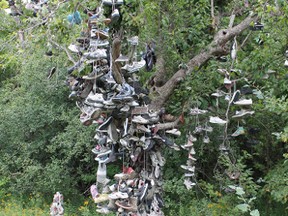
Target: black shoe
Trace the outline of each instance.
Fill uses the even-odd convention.
[[[56,67],[53,67],[50,71],[47,78],[50,79],[56,71]]]
[[[244,87],[241,87],[240,91],[242,95],[251,94],[253,94],[253,92],[251,88],[247,86],[242,86]]]
[[[257,23],[254,23],[254,26],[250,26],[250,30],[255,31],[259,31],[263,30],[264,26],[264,25],[259,22],[255,22]]]

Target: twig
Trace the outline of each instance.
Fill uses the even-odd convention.
[[[76,64],[76,62],[72,57],[66,48],[60,45],[56,42],[52,40],[49,38],[49,42],[53,43],[54,45],[65,51],[70,61],[74,63],[72,64]]]
[[[216,23],[214,11],[214,0],[211,0],[211,11],[212,25],[213,30],[216,26]]]
[[[235,18],[234,10],[233,10],[231,15],[230,18],[228,29],[229,27],[229,29],[233,27],[234,22]]]
[[[251,30],[241,44],[238,49],[241,49],[246,43],[248,39],[251,34]]]

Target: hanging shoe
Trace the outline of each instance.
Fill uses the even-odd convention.
[[[124,0],[102,0],[103,5],[105,5],[112,6],[113,4],[117,5],[121,5],[124,4]]]
[[[245,134],[245,131],[243,127],[238,127],[236,131],[230,136],[234,137],[238,137],[237,136]]]
[[[232,118],[239,118],[243,117],[247,115],[251,115],[255,113],[255,111],[243,110],[239,110],[241,111],[236,111],[235,115],[232,116]]]
[[[218,97],[216,98],[224,96],[228,93],[224,93],[226,92],[220,90],[216,90],[216,92],[211,94],[211,96]]]
[[[93,199],[95,199],[99,194],[97,188],[97,187],[94,183],[92,186],[91,184],[90,191],[91,194]]]
[[[199,115],[204,114],[208,112],[207,110],[203,110],[196,108],[192,108],[194,109],[190,109],[190,115]]]
[[[191,180],[189,178],[186,178],[184,181],[184,185],[186,186],[187,190],[193,189],[191,188],[197,184],[193,182],[191,182]]]
[[[118,21],[120,17],[120,14],[118,9],[114,9],[111,15],[111,21],[114,23]]]
[[[174,128],[176,129],[166,130],[165,133],[171,134],[177,136],[181,136],[181,133],[178,129]]]
[[[241,99],[233,103],[236,105],[241,105],[245,106],[248,105],[252,105],[252,99]]]
[[[137,37],[139,36],[136,36],[132,37],[126,40],[130,43],[130,44],[135,46],[138,45],[139,38]]]
[[[214,117],[210,116],[209,122],[211,123],[220,124],[218,125],[223,125],[227,123],[227,121],[225,120],[223,120],[216,116],[217,117]]]
[[[235,60],[237,55],[237,44],[236,37],[234,37],[234,40],[231,46],[230,51],[230,56],[232,60]]]
[[[207,144],[210,143],[210,140],[208,136],[206,134],[203,139],[203,143]]]
[[[193,173],[195,172],[195,166],[191,166],[181,165],[180,167],[183,169]]]
[[[98,164],[97,177],[97,182],[100,183],[104,184],[106,181],[107,175],[107,171],[106,164],[102,163],[100,163]]]
[[[126,101],[126,102],[134,100],[133,99],[134,91],[133,87],[132,87],[128,84],[127,83],[123,85],[121,91],[114,97],[112,99],[113,102],[117,102]]]
[[[145,66],[145,60],[143,59],[140,60],[142,61],[134,62],[130,65],[131,64],[127,64],[120,68],[127,71],[129,72],[127,73],[133,73],[137,72],[142,68]]]
[[[56,71],[56,67],[52,67],[54,68],[50,68],[52,69],[50,70],[48,75],[47,78],[49,79],[53,76]]]
[[[87,52],[82,55],[88,59],[103,59],[107,58],[107,56],[106,49],[97,49],[96,51],[92,52]]]

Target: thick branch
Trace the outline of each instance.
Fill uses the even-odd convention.
[[[215,36],[212,42],[204,49],[187,63],[187,70],[182,69],[178,70],[164,85],[156,89],[158,94],[155,98],[153,98],[149,108],[156,110],[160,109],[168,99],[173,92],[176,87],[184,78],[192,73],[192,71],[198,68],[210,59],[211,57],[226,54],[228,52],[225,48],[226,43],[231,39],[243,32],[247,28],[249,27],[250,23],[255,21],[257,18],[256,14],[255,16],[250,15],[239,24],[231,28],[218,31]]]
[[[176,118],[178,119],[172,122],[164,123],[160,123],[155,125],[158,130],[163,130],[175,128],[178,124],[180,120],[180,116],[179,118]]]
[[[113,40],[112,47],[112,57],[111,62],[112,60],[112,70],[113,76],[115,80],[118,84],[122,84],[123,80],[121,70],[121,64],[119,62],[115,62],[116,59],[120,56],[121,50],[121,40],[117,37]]]

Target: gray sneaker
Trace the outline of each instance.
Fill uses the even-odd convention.
[[[191,188],[197,184],[193,182],[191,182],[191,180],[189,178],[187,178],[184,180],[184,184],[188,190],[193,189]]]
[[[128,64],[127,64],[120,69],[123,69],[127,71],[129,72],[127,73],[134,73],[138,71],[145,66],[146,63],[144,59],[140,59],[142,60],[138,62],[133,62],[132,65]]]
[[[112,99],[113,102],[117,102],[126,101],[126,102],[134,100],[133,99],[134,91],[133,87],[132,87],[128,84],[127,83],[122,86],[122,90],[114,97]]]
[[[97,49],[96,51],[92,52],[88,52],[83,54],[83,56],[87,58],[88,59],[102,59],[107,58],[107,56],[106,49]]]
[[[133,37],[132,37],[127,40],[130,44],[135,46],[138,45],[139,38],[137,37],[139,36],[135,36]]]
[[[251,115],[255,113],[255,111],[243,110],[239,110],[241,111],[236,111],[235,115],[232,116],[232,118],[240,118],[245,116],[246,115]]]

